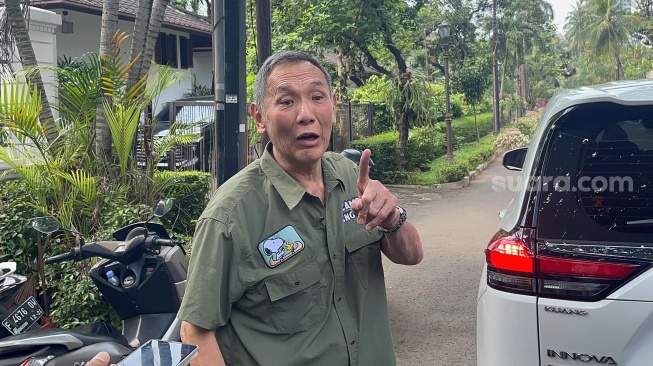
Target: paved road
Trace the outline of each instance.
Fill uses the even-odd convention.
[[[399,366],[476,366],[475,345],[475,316],[477,291],[487,243],[498,227],[497,213],[507,205],[514,193],[507,190],[498,192],[493,189],[492,177],[515,177],[519,175],[503,168],[497,159],[464,189],[450,190],[436,190],[432,188],[410,187],[390,187],[391,191],[397,195],[400,203],[407,209],[410,219],[418,228],[424,245],[425,257],[423,262],[416,266],[399,266],[386,261],[385,265],[387,290],[395,347]]]

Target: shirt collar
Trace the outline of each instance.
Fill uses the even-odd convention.
[[[266,145],[261,161],[261,169],[282,198],[290,210],[297,206],[307,192],[278,164],[272,155],[272,141]],[[345,188],[343,180],[339,176],[335,168],[327,160],[323,155],[322,160],[322,165],[325,187],[327,197],[336,186],[341,185],[343,189]]]

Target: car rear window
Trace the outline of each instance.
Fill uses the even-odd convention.
[[[557,121],[549,140],[545,145],[544,162],[541,176],[530,186],[538,189],[538,237],[545,239],[584,241],[636,242],[653,244],[653,106],[626,106],[609,103],[576,106]]]

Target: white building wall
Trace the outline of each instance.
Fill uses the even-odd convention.
[[[203,52],[194,52],[194,67],[193,72],[196,77],[196,85],[204,85],[210,89],[212,87],[213,79],[213,67],[212,52],[208,51]]]
[[[99,51],[101,16],[68,10],[67,15],[63,15],[63,10],[54,10],[61,15],[64,21],[73,22],[73,33],[67,34],[62,33],[60,26],[57,30],[56,34],[59,40],[58,45],[58,57],[77,58],[86,53],[92,52],[97,54]],[[156,108],[156,112],[160,111],[164,103],[184,97],[192,89],[191,74],[195,74],[198,82],[203,85],[212,85],[199,81],[204,80],[211,80],[212,71],[211,52],[195,53],[193,68],[177,70],[188,74],[188,82],[171,86],[160,96]],[[127,33],[130,37],[125,40],[121,47],[121,53],[124,58],[125,62],[129,62],[131,45],[131,38],[134,26],[133,22],[120,20],[118,25],[119,31]],[[161,32],[190,38],[189,33],[181,32],[162,27]],[[176,48],[180,50],[179,42]],[[207,60],[204,54],[209,54]]]

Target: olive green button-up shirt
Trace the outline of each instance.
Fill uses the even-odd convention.
[[[349,207],[352,200],[357,197],[357,166],[339,154],[326,152],[322,159],[326,204],[308,193],[278,165],[267,149],[264,155],[220,187],[199,220],[193,242],[187,287],[178,318],[206,329],[215,329],[218,343],[227,365],[327,365],[396,365],[390,329],[380,246],[381,233],[377,230],[367,231],[357,223]]]

